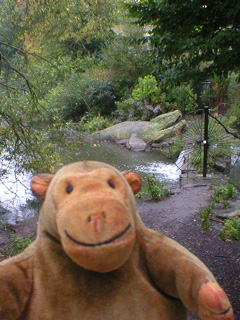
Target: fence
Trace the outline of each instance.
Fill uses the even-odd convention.
[[[226,123],[228,119],[225,116],[225,122],[216,116],[212,110],[205,106],[203,109],[199,109],[189,117],[188,128],[185,138],[185,146],[178,159],[176,165],[183,171],[197,171],[202,172],[204,178],[206,177],[209,170],[214,171],[220,171],[225,172],[231,169],[231,168],[239,158],[240,150],[240,135],[229,130]]]

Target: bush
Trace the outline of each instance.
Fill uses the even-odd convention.
[[[119,84],[119,92],[125,87],[132,88],[139,77],[150,73],[153,67],[150,61],[149,56],[149,47],[147,43],[139,43],[138,39],[142,37],[143,33],[145,32],[143,28],[136,25],[131,24],[127,26],[125,22],[119,26],[121,30],[111,41],[106,41],[106,46],[102,50],[100,54],[101,58],[101,64],[108,74],[108,78],[115,82]],[[116,25],[113,29],[117,29]]]
[[[220,235],[220,237],[224,240],[229,239],[231,238],[235,240],[240,241],[240,217],[236,217],[234,218],[230,218],[226,219],[225,224],[224,222],[224,227]]]
[[[80,129],[86,132],[92,132],[102,130],[112,125],[112,122],[107,118],[100,115],[97,116],[92,118],[87,121],[87,122],[82,125]]]
[[[212,196],[212,200],[217,203],[221,204],[223,208],[224,208],[228,207],[229,203],[228,200],[231,199],[235,198],[237,192],[236,188],[233,184],[229,183],[229,184],[217,186],[214,189],[214,193]]]
[[[213,206],[214,206],[212,202],[210,205],[200,211],[201,228],[205,231],[206,231],[211,227],[210,218],[211,213],[212,215]]]
[[[116,102],[117,109],[115,113],[122,120],[136,120],[141,119],[142,115],[143,107],[142,103],[140,102],[135,101],[133,98],[130,98],[125,100]]]
[[[158,182],[155,175],[151,175],[147,177],[148,187],[147,185],[147,190],[153,200],[158,200],[164,197],[170,196],[171,192],[167,187],[165,183],[161,184]]]
[[[153,117],[164,112],[170,111],[169,105],[166,101],[166,96],[164,92],[163,94],[158,86],[156,78],[152,75],[148,75],[143,78],[139,78],[136,86],[132,91],[131,97],[116,103],[117,107],[116,114],[122,118],[122,120],[130,119],[131,120],[149,120]]]
[[[57,109],[59,114],[61,115],[62,119],[67,120],[79,121],[84,114],[91,111],[92,113],[104,115],[110,115],[114,111],[115,107],[115,97],[113,88],[111,83],[103,80],[94,80],[88,79],[86,75],[84,76],[76,74],[67,81],[61,84],[56,88],[52,90],[50,95],[48,99],[53,107]]]
[[[161,93],[161,91],[158,85],[157,81],[155,77],[151,75],[149,75],[142,78],[140,77],[137,84],[133,90],[132,92],[132,96],[134,100],[144,102],[145,100],[147,104],[157,103],[160,99]]]
[[[197,101],[197,96],[198,95],[194,94],[192,87],[188,85],[189,86],[178,86],[173,88],[167,95],[167,100],[168,102],[174,104],[173,109],[177,109],[181,111],[186,114],[187,113],[193,112],[197,107],[198,106]]]

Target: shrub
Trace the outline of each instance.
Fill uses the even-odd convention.
[[[139,101],[146,101],[147,104],[157,103],[160,98],[161,94],[161,91],[158,85],[157,81],[155,77],[151,75],[149,75],[142,78],[140,77],[137,84],[133,90],[132,92],[132,96],[134,100]]]
[[[157,180],[155,175],[151,175],[147,177],[147,181],[148,185],[147,186],[147,190],[150,195],[152,200],[158,200],[164,197],[170,196],[171,192],[168,188],[167,189],[166,183],[159,184],[159,183]]]
[[[201,228],[205,231],[207,231],[211,226],[210,220],[210,216],[212,212],[212,210],[214,206],[214,205],[212,202],[211,204],[200,211]]]
[[[179,86],[175,87],[171,90],[169,92],[167,95],[167,100],[168,102],[173,104],[175,109],[179,109],[180,110],[184,113],[189,113],[194,111],[197,107],[197,96],[198,95],[194,94],[192,87],[188,85],[189,86]]]
[[[216,186],[214,189],[214,193],[212,197],[212,200],[216,202],[221,204],[223,208],[226,208],[229,204],[227,200],[232,199],[236,196],[236,193],[237,191],[234,185],[230,183],[226,185]]]
[[[58,112],[64,120],[69,120],[78,121],[86,112],[90,112],[97,114],[106,115],[110,115],[114,111],[115,107],[115,97],[113,88],[111,83],[103,80],[92,80],[79,74],[75,74],[69,79],[51,91],[50,95],[47,98],[52,106],[58,110]]]
[[[92,132],[102,130],[112,125],[112,122],[107,118],[100,115],[97,116],[92,118],[91,118],[79,128],[86,132]]]
[[[231,238],[235,240],[240,241],[240,217],[237,217],[233,218],[229,218],[225,220],[224,227],[220,235],[220,237],[224,240],[229,239]]]
[[[116,114],[122,118],[123,120],[127,119],[134,120],[148,120],[164,112],[170,111],[170,107],[166,100],[166,96],[164,92],[163,94],[158,86],[156,78],[152,75],[148,75],[143,78],[139,78],[138,82],[132,91],[131,97],[128,98],[116,103],[117,107]]]
[[[125,100],[116,102],[117,109],[115,113],[121,120],[125,120],[127,119],[132,120],[136,120],[141,119],[142,115],[143,107],[142,103],[140,102],[135,101],[133,98],[130,98]]]

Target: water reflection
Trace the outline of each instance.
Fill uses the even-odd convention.
[[[78,143],[77,148],[73,150],[69,149],[62,155],[62,163],[65,164],[69,162],[89,160],[105,162],[115,167],[121,171],[133,171],[139,174],[143,180],[144,183],[147,174],[155,174],[158,180],[161,181],[173,182],[179,180],[180,171],[175,165],[168,162],[167,159],[163,157],[159,151],[145,152],[132,152],[123,147],[113,143],[103,143],[99,144],[91,143]],[[8,174],[1,178],[0,199],[0,218],[3,222],[14,223],[30,217],[36,214],[36,210],[29,205],[34,199],[29,189],[29,187],[31,176],[27,173],[22,174],[17,177],[14,172],[14,166],[9,167],[9,164],[3,163],[1,168],[7,170]]]
[[[72,154],[71,157],[72,161],[82,161],[87,160],[100,161],[105,162],[115,167],[121,171],[134,171],[139,174],[143,176],[143,177],[150,173],[156,175],[159,181],[166,180],[174,181],[178,179],[180,173],[177,167],[173,164],[169,163],[169,160],[161,154],[159,150],[148,152],[133,152],[128,150],[124,147],[113,143],[109,143],[93,144],[90,143],[82,145],[79,149],[79,152]],[[63,155],[62,163],[66,163]]]

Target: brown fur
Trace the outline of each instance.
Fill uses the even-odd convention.
[[[0,263],[0,320],[133,320],[186,320],[186,308],[198,313],[202,320],[233,320],[233,313],[228,298],[205,265],[187,250],[172,240],[145,227],[136,210],[134,195],[140,189],[141,180],[135,173],[125,172],[121,173],[107,164],[87,161],[75,163],[65,166],[55,175],[40,175],[32,178],[31,187],[35,195],[44,200],[40,213],[37,239],[22,253],[15,257]]]

